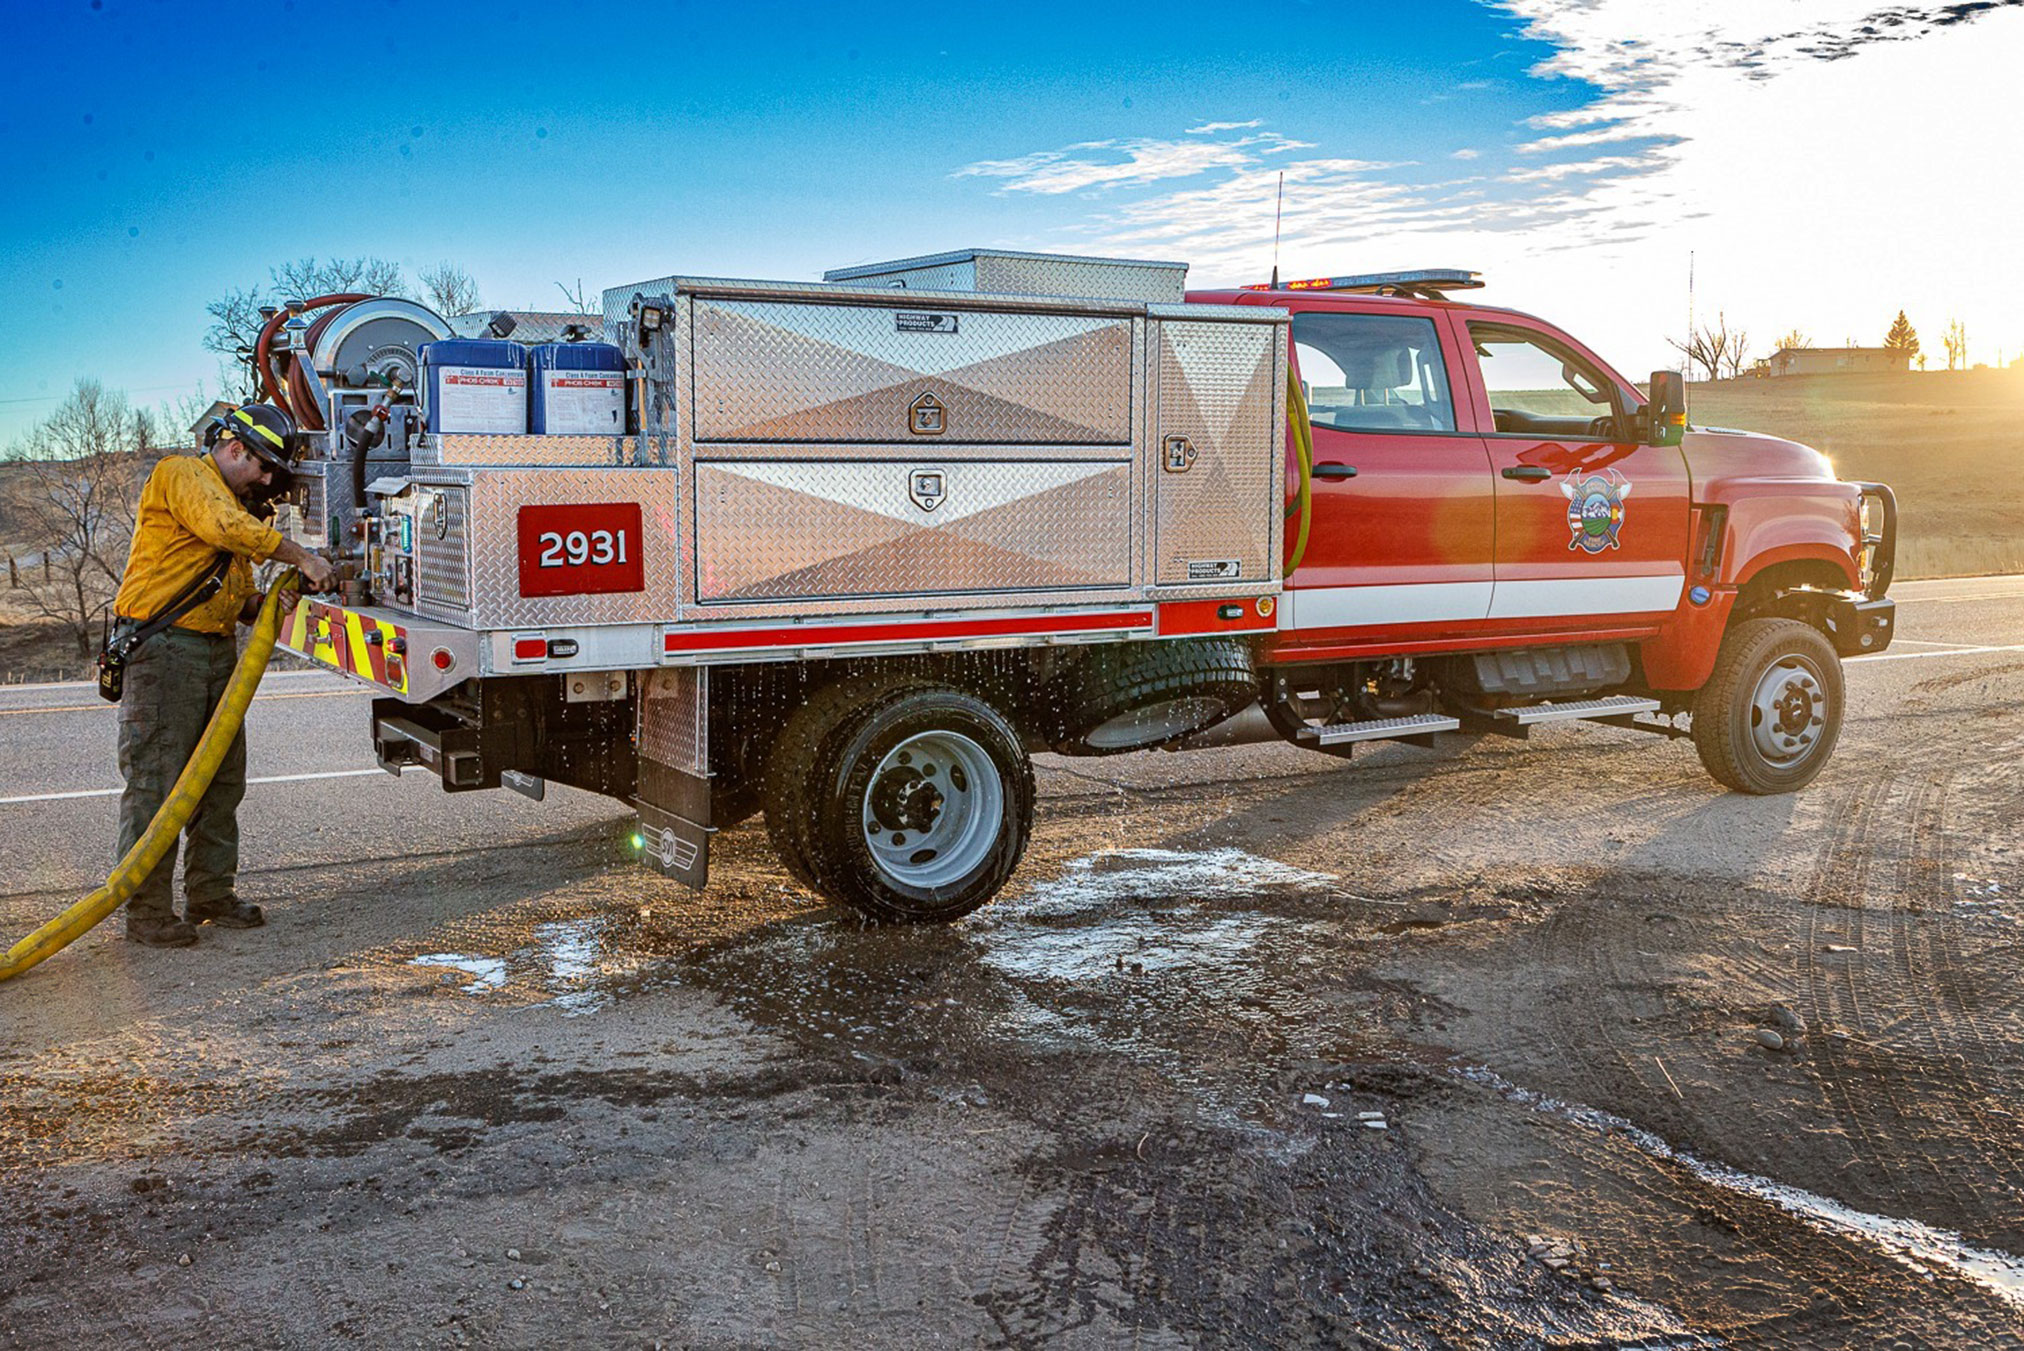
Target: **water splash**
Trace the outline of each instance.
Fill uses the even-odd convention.
[[[1100,852],[1068,863],[1058,878],[1035,885],[1015,908],[1021,918],[1068,917],[1125,900],[1184,898],[1199,901],[1247,900],[1270,892],[1314,890],[1335,880],[1332,874],[1311,872],[1232,848],[1188,852],[1155,848],[1132,848]]]

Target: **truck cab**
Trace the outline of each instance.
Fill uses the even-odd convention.
[[[1305,549],[1292,529],[1280,624],[1264,660],[1277,688],[1274,725],[1320,749],[1444,730],[1523,731],[1562,715],[1631,723],[1639,714],[1695,712],[1695,740],[1717,780],[1744,791],[1783,791],[1809,780],[1829,756],[1840,716],[1838,656],[1879,651],[1890,642],[1890,492],[1881,485],[1840,482],[1820,453],[1778,438],[1687,427],[1575,338],[1539,317],[1459,299],[1482,284],[1474,273],[1433,271],[1338,278],[1188,295],[1196,304],[1269,305],[1291,312],[1289,360],[1311,420],[1311,464],[1290,466],[1288,483],[1307,482]],[[1657,374],[1654,388],[1679,388],[1676,376]],[[1735,707],[1713,707],[1715,685]]]

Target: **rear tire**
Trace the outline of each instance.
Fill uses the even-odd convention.
[[[1034,795],[1031,764],[1011,723],[994,706],[964,691],[911,679],[887,677],[841,683],[821,692],[790,719],[769,761],[768,825],[781,858],[800,881],[880,922],[950,921],[973,911],[994,897],[1015,870],[1030,836]]]
[[[1692,732],[1697,751],[1710,776],[1735,791],[1760,795],[1793,792],[1811,782],[1826,764],[1837,741],[1843,715],[1845,685],[1838,655],[1823,633],[1799,621],[1776,617],[1747,620],[1737,625],[1724,637],[1710,681],[1694,696]]]

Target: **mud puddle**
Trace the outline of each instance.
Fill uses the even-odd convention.
[[[552,1006],[568,1017],[591,1013],[610,1005],[614,996],[602,980],[603,939],[610,922],[602,916],[536,924],[532,942],[499,957],[456,952],[425,953],[408,959],[410,965],[445,969],[445,981],[469,977],[457,986],[463,994],[482,997],[513,989],[538,994],[533,1006]]]
[[[1826,1197],[1690,1154],[1623,1118],[1585,1105],[1573,1104],[1516,1085],[1485,1067],[1456,1068],[1457,1077],[1492,1090],[1507,1100],[1568,1123],[1625,1140],[1653,1159],[1679,1166],[1705,1184],[1768,1203],[1824,1234],[1855,1240],[1923,1278],[1943,1274],[1972,1284],[2024,1314],[2024,1258],[1971,1244],[1962,1235],[1917,1221],[1863,1212]]]

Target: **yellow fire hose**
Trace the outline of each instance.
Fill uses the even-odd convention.
[[[20,975],[82,936],[129,899],[165,856],[200,803],[239,730],[275,645],[280,621],[279,597],[299,585],[298,575],[292,568],[271,586],[226,689],[197,746],[147,830],[112,871],[106,883],[15,944],[0,961],[0,982]]]
[[[1312,428],[1308,406],[1298,375],[1288,366],[1288,405],[1299,471],[1299,481],[1295,503],[1287,509],[1287,517],[1298,516],[1297,535],[1283,571],[1290,577],[1302,561],[1309,537],[1312,504],[1311,487],[1313,455]]]

